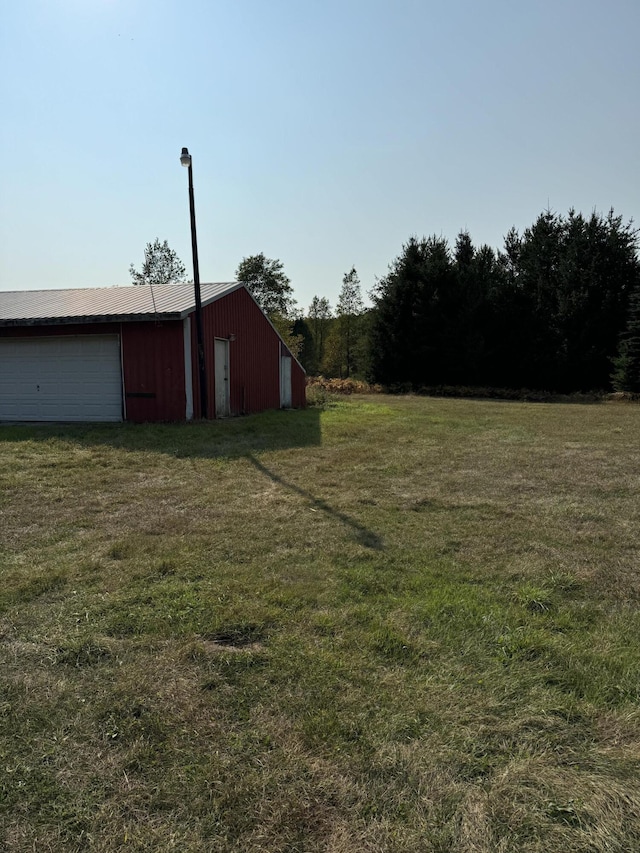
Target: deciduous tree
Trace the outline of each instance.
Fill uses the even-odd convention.
[[[139,271],[131,264],[129,270],[134,285],[160,285],[184,282],[186,278],[186,268],[173,249],[169,247],[167,240],[161,242],[157,238],[152,243],[148,243],[144,251],[144,263]]]
[[[273,319],[274,314],[283,317],[288,317],[292,314],[294,307],[293,291],[289,279],[284,272],[281,260],[265,258],[264,252],[260,254],[246,257],[241,261],[236,271],[236,280],[246,285],[264,312]]]
[[[316,372],[320,367],[323,362],[327,336],[333,314],[329,301],[324,297],[314,296],[308,310],[308,324],[313,342],[313,359],[312,372]]]
[[[259,254],[243,258],[236,271],[236,280],[246,285],[262,309],[267,315],[294,356],[298,357],[303,341],[302,337],[294,332],[294,324],[297,318],[292,288],[289,279],[284,272],[281,260],[266,258],[263,252]]]
[[[333,326],[332,333],[335,337],[333,359],[337,362],[338,372],[341,377],[348,378],[353,374],[357,366],[357,354],[361,336],[361,329],[360,318],[364,311],[364,306],[361,293],[360,283],[356,269],[353,266],[349,273],[344,274],[343,281],[336,308],[336,320]]]
[[[361,318],[364,311],[364,305],[360,288],[360,282],[356,268],[352,267],[350,271],[344,275],[336,309],[336,315],[327,338],[323,367],[324,371],[331,376],[338,376],[343,379],[347,379],[357,371],[360,352],[363,343]]]

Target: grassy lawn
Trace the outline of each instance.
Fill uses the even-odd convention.
[[[0,828],[0,844],[6,851],[138,851],[390,853],[633,852],[640,847],[640,407],[631,405],[557,405],[362,396],[299,412],[278,412],[206,425],[0,427]]]

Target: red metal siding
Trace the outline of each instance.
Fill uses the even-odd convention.
[[[239,289],[203,308],[203,326],[207,372],[209,417],[215,417],[215,384],[214,341],[216,337],[229,339],[229,361],[230,407],[232,415],[258,412],[267,409],[280,408],[280,338],[245,289]],[[304,407],[304,373],[294,359],[292,365],[292,402],[295,407]],[[192,371],[194,379],[194,401],[195,417],[199,416],[199,392],[195,319],[192,314]]]
[[[119,334],[121,339],[126,420],[138,422],[184,420],[186,412],[183,321],[78,324],[57,324],[46,326],[0,327],[0,336],[23,337],[105,334]],[[208,386],[209,417],[215,417],[215,384],[214,341],[216,337],[229,340],[230,409],[232,414],[252,413],[280,406],[280,338],[246,290],[239,289],[203,307],[203,320]],[[302,408],[305,404],[305,373],[297,362],[292,359],[292,405]],[[193,397],[194,417],[200,416],[195,318],[191,313]]]
[[[123,323],[121,327],[125,396],[126,420],[136,422],[161,421],[177,421],[185,419],[186,398],[185,391],[183,321]]]

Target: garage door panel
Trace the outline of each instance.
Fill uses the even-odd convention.
[[[115,335],[0,339],[0,420],[75,421],[122,421],[122,388],[119,337]]]

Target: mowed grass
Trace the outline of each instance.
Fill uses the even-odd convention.
[[[548,405],[375,396],[333,401],[324,409],[274,413],[205,425],[0,427],[0,846],[6,851],[240,851],[353,853],[367,851],[631,853],[640,847],[640,407],[629,405]]]

